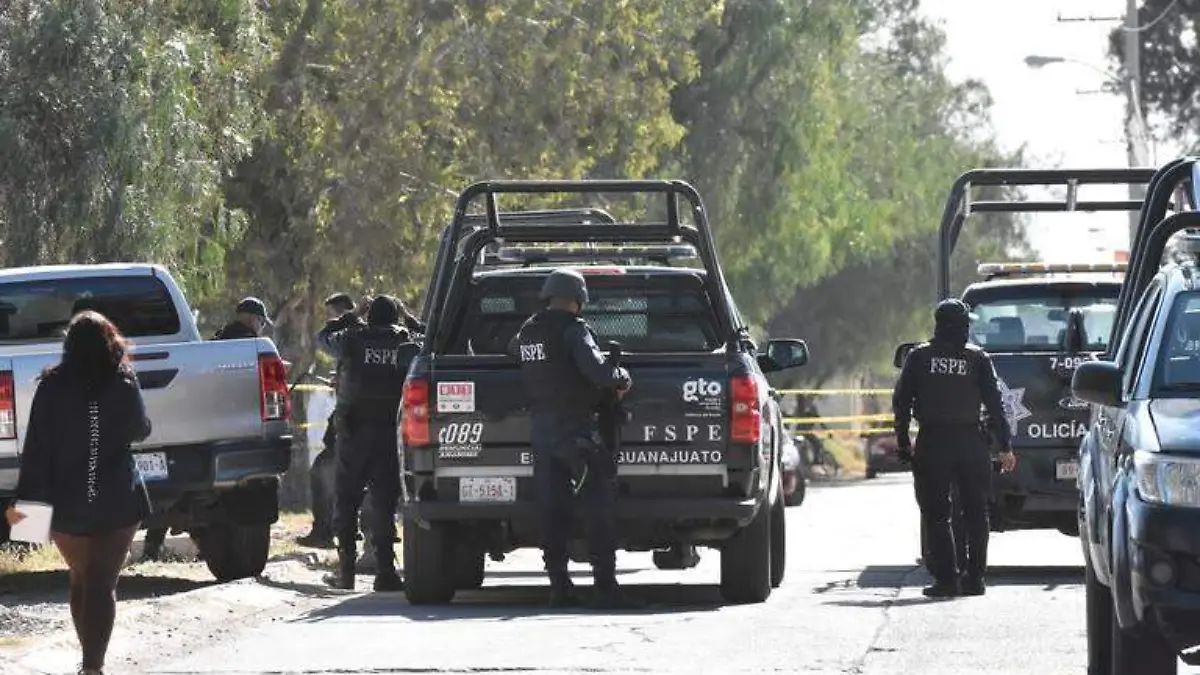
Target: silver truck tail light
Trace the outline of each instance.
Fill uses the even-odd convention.
[[[8,440],[16,438],[15,386],[12,373],[8,371],[0,372],[0,439]]]
[[[259,369],[261,401],[261,412],[263,421],[273,421],[290,419],[290,399],[285,366],[279,356],[275,354],[259,354]]]

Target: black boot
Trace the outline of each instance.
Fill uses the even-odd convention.
[[[550,594],[549,605],[552,607],[575,607],[580,605],[581,603],[575,591],[575,587],[568,574],[564,571],[550,573]]]
[[[339,549],[338,554],[338,567],[337,571],[326,576],[325,580],[327,584],[334,588],[345,590],[353,590],[355,586],[355,565],[356,551],[352,549]]]
[[[374,592],[399,592],[405,590],[404,580],[398,574],[395,569],[385,569],[376,573],[373,588]]]
[[[923,589],[922,593],[927,597],[936,598],[951,598],[960,595],[960,586],[957,578],[951,581],[937,581],[932,585]]]
[[[593,595],[589,604],[593,609],[612,610],[637,609],[643,605],[626,596],[616,580],[615,572],[611,570],[601,569],[593,572],[594,584]]]
[[[981,596],[985,594],[986,590],[986,584],[982,577],[967,575],[961,583],[961,594],[965,596]]]

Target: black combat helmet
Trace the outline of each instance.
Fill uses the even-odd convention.
[[[967,305],[959,299],[952,298],[941,301],[937,306],[934,313],[935,327],[934,334],[937,338],[963,344],[967,341],[970,323],[970,311]]]
[[[578,271],[568,268],[560,268],[555,270],[546,278],[539,296],[540,300],[547,300],[556,297],[574,300],[581,306],[588,302],[588,293],[585,279]]]
[[[397,323],[399,319],[399,310],[397,302],[389,296],[385,295],[378,295],[371,303],[368,310],[367,320],[369,325],[374,326],[380,326],[393,325]]]

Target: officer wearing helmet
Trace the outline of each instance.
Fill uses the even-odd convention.
[[[616,460],[603,446],[597,425],[597,409],[606,394],[621,397],[631,388],[631,379],[625,369],[609,364],[597,344],[594,333],[580,314],[588,299],[586,283],[579,271],[559,268],[546,277],[540,296],[547,306],[527,320],[509,345],[510,352],[518,358],[531,405],[534,472],[543,536],[543,556],[551,587],[551,604],[560,607],[578,603],[567,569],[568,545],[573,519],[573,498],[577,492],[583,503],[594,582],[596,607],[619,608],[632,605],[621,593],[615,574],[614,508]]]
[[[924,528],[927,532],[930,558],[926,565],[935,579],[933,585],[924,589],[925,596],[983,595],[989,532],[988,501],[992,466],[987,439],[980,426],[981,412],[985,407],[992,430],[1001,447],[1000,460],[1004,470],[1011,470],[1015,464],[1009,428],[991,357],[976,345],[968,344],[970,310],[958,299],[941,301],[934,312],[935,326],[933,339],[914,348],[908,355],[893,394],[894,429],[902,457],[911,457]],[[959,560],[952,529],[950,495],[953,488],[961,505],[966,541],[965,560]],[[920,425],[916,448],[910,443],[909,423],[914,416]]]
[[[404,380],[411,362],[419,350],[407,330],[397,325],[401,318],[400,305],[394,298],[381,295],[370,302],[365,325],[358,321],[353,311],[328,322],[317,336],[317,342],[324,350],[339,360],[339,380],[335,413],[338,443],[336,456],[334,529],[337,540],[339,562],[338,570],[326,580],[336,588],[353,589],[355,579],[357,522],[366,486],[370,486],[371,510],[375,521],[369,529],[376,562],[374,589],[378,591],[403,591],[403,583],[396,570],[394,547],[396,534],[394,517],[400,492],[399,466],[396,427]]]

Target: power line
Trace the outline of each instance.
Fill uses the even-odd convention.
[[[1178,4],[1180,0],[1173,0],[1157,17],[1145,24],[1137,26],[1121,26],[1120,30],[1127,32],[1143,32],[1152,28],[1166,18]]]

